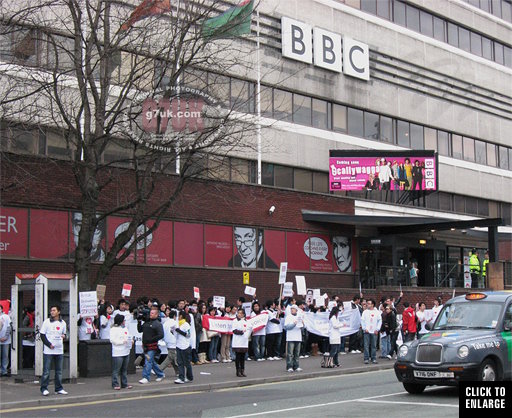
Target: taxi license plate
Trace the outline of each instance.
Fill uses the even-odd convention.
[[[455,377],[453,372],[448,372],[428,371],[421,371],[415,370],[414,373],[414,377],[425,378],[451,378]]]

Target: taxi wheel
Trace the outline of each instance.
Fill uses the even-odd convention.
[[[481,365],[479,375],[479,380],[482,381],[496,381],[497,379],[497,370],[494,362],[490,359],[486,359]]]
[[[411,394],[421,394],[424,390],[426,386],[426,385],[410,383],[403,383],[403,385],[406,391]]]

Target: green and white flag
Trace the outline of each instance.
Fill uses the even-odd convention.
[[[236,6],[230,8],[218,16],[205,20],[202,26],[202,36],[206,38],[225,38],[234,37],[250,33],[251,25],[251,19],[253,8],[254,0],[243,0]]]

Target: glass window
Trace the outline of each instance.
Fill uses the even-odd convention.
[[[433,209],[439,209],[439,198],[438,193],[430,193],[432,194],[428,194],[426,198],[426,204],[428,208]]]
[[[133,160],[133,149],[130,144],[120,141],[114,140],[110,140],[106,146],[105,150],[103,155],[105,163],[112,163],[116,165],[123,166],[127,167],[130,166]],[[182,161],[186,161],[186,158],[183,158]]]
[[[222,75],[218,75],[213,73],[208,73],[208,89],[210,94],[224,105],[229,107],[230,99],[229,101],[230,93],[230,78]]]
[[[363,111],[348,107],[348,133],[355,136],[362,137],[364,136],[363,127]]]
[[[457,26],[453,24],[448,22],[448,43],[453,46],[458,47],[458,30]]]
[[[488,12],[492,11],[491,10],[490,0],[480,0],[480,8],[485,11]]]
[[[498,42],[494,42],[494,61],[500,64],[503,64],[504,62],[503,49],[503,45],[499,44]]]
[[[274,165],[272,164],[266,163],[262,163],[262,184],[265,185],[273,186],[274,184]]]
[[[38,143],[39,135],[39,131],[33,129],[15,128],[7,129],[8,135],[8,139],[9,143],[8,148],[11,152],[23,154],[36,154],[39,148]]]
[[[487,164],[486,153],[486,143],[482,141],[475,140],[475,159],[477,163],[482,164]],[[466,143],[464,143],[465,147]]]
[[[394,143],[393,128],[393,122],[392,118],[381,116],[380,119],[380,139],[385,142]]]
[[[473,138],[463,137],[463,142],[464,160],[471,161],[475,161],[475,146],[474,144],[475,142]]]
[[[508,67],[512,67],[512,48],[508,47],[509,46],[504,46],[504,65]]]
[[[491,0],[492,10],[492,14],[496,16],[501,18],[502,14],[501,7],[501,0]]]
[[[452,211],[452,197],[449,193],[439,192],[439,209],[442,210],[448,211]]]
[[[377,0],[361,0],[360,5],[361,10],[376,15],[377,9]]]
[[[492,60],[492,41],[489,39],[485,37],[482,37],[482,56],[487,59]]]
[[[466,205],[465,209],[465,213],[473,214],[477,214],[478,210],[478,207],[477,198],[476,198],[469,196],[465,196],[465,201]]]
[[[477,34],[478,33],[471,32],[471,52],[476,55],[481,56],[482,56],[482,39],[481,35]]]
[[[273,117],[278,120],[292,121],[292,93],[278,89],[274,89],[274,110]]]
[[[372,113],[368,112],[364,112],[364,137],[368,139],[375,140],[379,140],[379,115]]]
[[[48,130],[46,133],[46,147],[47,155],[51,157],[69,159],[71,156],[71,150],[68,148],[66,138],[62,132],[57,132]]]
[[[508,150],[506,147],[500,146],[499,147],[499,167],[503,169],[507,169],[509,168],[508,157]]]
[[[272,92],[272,88],[264,86],[261,86],[260,95],[260,103],[261,115],[265,117],[269,117],[271,118],[273,117],[272,108],[273,110]],[[291,110],[291,105],[290,108]]]
[[[483,199],[477,199],[478,209],[478,215],[484,216],[488,216],[489,214],[489,208],[488,201]]]
[[[313,118],[312,122],[313,127],[324,129],[328,128],[328,121],[327,102],[323,100],[313,99],[312,104],[313,113],[312,118]]]
[[[230,180],[230,162],[229,157],[223,156],[212,155],[208,155],[208,177],[219,180],[228,181]]]
[[[497,162],[496,155],[496,145],[488,143],[486,144],[487,148],[487,164],[495,167]]]
[[[420,29],[421,33],[427,36],[432,37],[433,37],[433,16],[429,13],[422,11],[420,13]]]
[[[452,154],[453,158],[462,159],[462,137],[458,135],[452,134]]]
[[[398,24],[404,26],[406,26],[406,21],[405,4],[399,1],[394,1],[393,4],[393,21]]]
[[[498,202],[490,201],[488,201],[488,207],[489,211],[488,212],[488,216],[495,218],[499,216],[498,212],[498,206],[499,208]]]
[[[339,105],[337,104],[333,104],[332,109],[332,115],[333,113],[332,120],[333,130],[340,132],[347,132],[347,110],[346,106]]]
[[[437,132],[436,130],[431,128],[425,127],[424,129],[424,133],[425,149],[430,150],[436,150],[437,152]]]
[[[501,4],[502,8],[502,19],[508,22],[511,22],[512,20],[512,5],[511,3],[504,0],[503,0]]]
[[[406,148],[410,148],[409,133],[409,124],[408,122],[400,121],[401,120],[397,121],[397,143],[398,145]]]
[[[48,64],[50,68],[54,68],[58,61],[59,70],[72,70],[74,67],[74,39],[61,36],[57,35],[52,35],[50,40],[48,42]]]
[[[313,191],[323,193],[328,193],[328,177],[327,173],[318,172],[314,172],[313,175]]]
[[[454,204],[454,208],[455,212],[460,213],[464,213],[465,211],[465,201],[464,196],[459,195],[455,195],[453,200]]]
[[[465,51],[469,52],[470,50],[470,31],[464,28],[460,27],[458,28],[459,34],[459,48],[460,48]]]
[[[293,188],[293,169],[294,168],[280,165],[274,165],[274,186],[278,187],[289,188]]]
[[[478,8],[480,7],[479,0],[466,0],[468,3]]]
[[[231,109],[238,111],[243,112],[249,113],[251,111],[250,100],[250,83],[246,81],[235,79],[231,79],[231,88],[230,92],[231,102]]]
[[[377,16],[378,16],[385,19],[390,20],[390,0],[378,0],[377,3]]]
[[[444,26],[444,22],[443,20],[439,18],[434,16],[433,18],[433,22],[434,38],[441,41],[445,42],[446,40],[445,30]]]
[[[311,126],[311,97],[304,96],[297,94],[293,94],[293,122],[301,124]]]
[[[512,148],[509,148],[508,151],[508,162],[509,160],[508,164],[509,170],[512,170]]]
[[[420,150],[424,149],[424,145],[423,126],[410,123],[410,132],[411,148],[415,150]]]
[[[312,171],[306,170],[296,168],[293,170],[294,178],[294,189],[305,191],[313,191],[313,180]]]
[[[449,136],[448,132],[442,131],[437,131],[438,147],[438,151],[440,155],[449,156],[450,156],[449,141]]]
[[[231,168],[231,181],[236,182],[245,183],[249,183],[249,165],[247,160],[239,159],[235,158],[231,158],[230,164]]]
[[[407,4],[406,7],[406,27],[414,31],[419,32],[420,27],[419,22],[419,9],[416,8]]]

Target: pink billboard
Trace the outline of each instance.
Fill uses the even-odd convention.
[[[438,175],[437,153],[430,151],[393,152],[365,151],[331,151],[329,161],[329,179],[330,191],[395,190],[405,191],[409,190],[424,191],[437,191]]]

